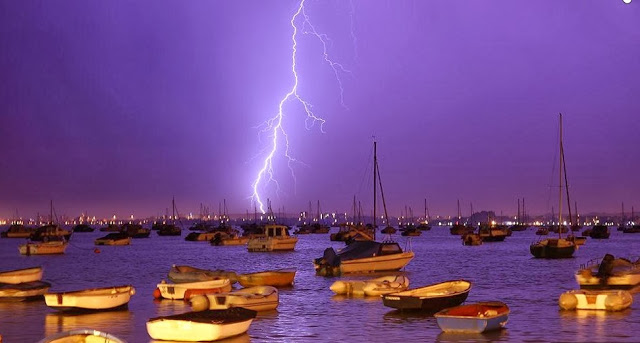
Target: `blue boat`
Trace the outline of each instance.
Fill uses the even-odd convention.
[[[502,329],[506,325],[510,311],[507,305],[498,301],[493,301],[489,302],[481,302],[458,306],[442,310],[434,315],[436,317],[438,326],[445,332],[476,333],[481,333],[489,331]]]

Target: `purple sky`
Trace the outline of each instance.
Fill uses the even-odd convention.
[[[303,163],[294,164],[295,182],[281,155],[274,159],[274,173],[281,187],[278,194],[273,183],[260,185],[261,197],[271,199],[274,208],[294,212],[308,209],[308,202],[320,200],[323,210],[350,210],[354,194],[367,212],[371,212],[371,170],[372,136],[376,136],[383,185],[390,214],[399,215],[407,205],[419,216],[426,196],[432,214],[455,215],[458,198],[466,215],[472,202],[475,210],[516,213],[517,199],[525,197],[529,213],[557,211],[557,163],[558,111],[564,114],[565,152],[572,200],[578,201],[579,212],[599,211],[620,212],[621,202],[640,213],[640,0],[625,5],[621,0],[593,1],[355,1],[306,1],[306,12],[317,30],[331,37],[327,52],[351,72],[341,74],[346,108],[341,105],[338,84],[330,67],[322,60],[322,45],[311,34],[298,34],[298,93],[314,105],[315,114],[326,119],[323,134],[318,126],[305,130],[302,106],[291,100],[284,108],[291,155]],[[0,217],[10,217],[17,209],[23,217],[46,211],[52,198],[58,213],[77,215],[86,210],[98,216],[162,215],[174,196],[181,212],[198,212],[200,202],[216,211],[224,198],[231,213],[253,212],[251,185],[263,161],[270,138],[258,135],[260,124],[277,113],[280,100],[292,89],[290,20],[300,1],[1,1],[0,6],[0,162]]]

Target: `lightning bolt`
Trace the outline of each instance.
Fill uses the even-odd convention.
[[[274,177],[274,171],[273,160],[278,152],[278,143],[281,139],[284,144],[282,154],[287,160],[287,164],[295,184],[296,178],[293,169],[293,163],[302,163],[290,155],[289,148],[289,138],[283,127],[283,122],[285,118],[284,107],[285,103],[292,100],[301,104],[306,115],[305,122],[305,127],[308,131],[319,122],[320,132],[325,133],[324,126],[326,120],[314,114],[311,103],[305,100],[298,92],[298,86],[299,82],[296,59],[298,44],[297,38],[299,32],[310,35],[318,39],[322,46],[324,62],[329,65],[335,75],[340,92],[340,103],[346,109],[344,102],[344,89],[340,73],[351,73],[340,64],[331,60],[328,51],[328,44],[332,41],[325,35],[318,32],[305,11],[305,0],[301,0],[297,9],[290,21],[293,31],[291,38],[292,42],[292,58],[291,71],[294,82],[292,88],[279,102],[277,114],[260,125],[260,134],[267,133],[271,140],[267,155],[252,185],[253,193],[251,197],[258,205],[261,212],[265,213],[264,204],[259,191],[262,184],[274,183],[278,192],[281,186]],[[302,21],[300,28],[296,25],[297,19]]]

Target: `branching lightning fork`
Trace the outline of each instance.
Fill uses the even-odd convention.
[[[279,184],[274,177],[273,159],[278,153],[279,149],[278,144],[280,139],[284,145],[280,153],[287,159],[287,163],[295,183],[295,176],[292,164],[298,161],[289,154],[289,141],[288,136],[283,127],[284,115],[284,104],[290,100],[295,100],[301,104],[306,115],[305,127],[308,131],[318,122],[321,130],[324,134],[324,119],[314,114],[311,104],[298,93],[298,85],[299,81],[296,61],[297,51],[297,39],[299,31],[317,38],[323,46],[323,59],[332,69],[337,81],[340,91],[340,99],[342,106],[346,108],[343,97],[343,85],[339,76],[341,72],[349,72],[342,65],[331,60],[327,50],[327,45],[330,41],[326,35],[317,32],[305,11],[305,0],[301,0],[297,10],[292,17],[290,22],[293,29],[292,40],[292,61],[291,70],[294,81],[292,88],[280,101],[277,114],[262,124],[260,133],[268,133],[270,138],[270,146],[266,149],[268,153],[252,185],[253,190],[252,199],[257,203],[261,212],[265,213],[264,203],[260,195],[260,188],[273,181],[279,191]],[[302,21],[300,28],[295,24],[298,20]]]

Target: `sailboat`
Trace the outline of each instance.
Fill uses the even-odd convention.
[[[425,197],[424,202],[424,221],[419,223],[420,224],[416,227],[420,230],[424,231],[431,230],[431,227],[429,223],[430,216],[429,216],[427,204],[427,200]]]
[[[160,236],[179,236],[182,234],[182,230],[178,227],[175,224],[176,213],[175,198],[172,198],[172,222],[170,223],[162,222],[164,223],[155,223],[154,226],[157,227],[159,237]]]
[[[314,260],[314,266],[317,275],[328,276],[336,276],[348,273],[367,273],[371,272],[399,270],[405,266],[413,259],[414,255],[412,251],[404,252],[397,242],[390,241],[378,242],[374,240],[368,240],[366,241],[355,241],[348,245],[343,249],[337,252],[332,248],[325,249],[323,256]],[[380,180],[377,162],[377,142],[374,141],[373,186],[373,227],[376,228],[376,185]],[[384,195],[381,188],[382,198],[384,203]]]
[[[563,145],[562,132],[562,114],[560,114],[559,119],[559,156],[560,160],[559,167],[559,201],[558,224],[558,238],[547,238],[534,243],[530,245],[530,251],[533,256],[537,258],[571,258],[576,249],[576,244],[569,240],[562,238],[562,194],[563,172],[565,166]],[[566,169],[565,172],[565,185],[567,184],[566,175]]]

